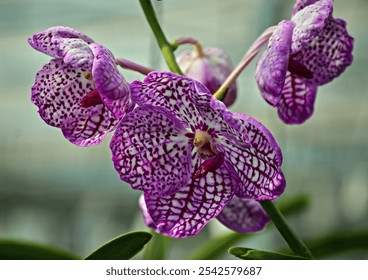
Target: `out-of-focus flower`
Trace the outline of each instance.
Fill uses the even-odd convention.
[[[342,73],[352,62],[353,38],[347,33],[345,20],[332,18],[333,0],[298,0],[293,9],[292,17],[290,21],[285,20],[280,22],[277,29],[271,37],[269,42],[268,49],[263,53],[258,62],[255,76],[262,95],[267,102],[278,109],[279,116],[286,124],[300,124],[307,120],[313,113],[317,87],[331,81]]]
[[[116,68],[114,55],[107,49],[96,43],[86,35],[68,27],[56,26],[36,34],[28,39],[29,44],[37,50],[55,58],[45,65],[37,74],[32,90],[32,101],[39,109],[40,116],[47,124],[60,128],[67,139],[78,146],[88,146],[100,143],[108,133],[114,130],[121,117],[131,110],[132,106],[129,85],[124,79]]]
[[[259,203],[257,201],[250,199],[239,198],[234,196],[230,201],[223,209],[220,213],[216,218],[224,225],[230,229],[235,231],[248,233],[255,232],[263,230],[265,226],[270,220],[270,219]],[[151,218],[146,205],[144,195],[142,195],[139,200],[139,205],[141,209],[144,221],[147,226],[152,228],[156,231],[165,235],[168,234],[157,229],[155,224]]]
[[[229,75],[233,69],[232,63],[230,58],[223,50],[216,48],[209,48],[199,49],[197,48],[193,50],[188,50],[180,54],[177,58],[178,63],[185,75],[200,82],[206,86],[212,94],[216,92]],[[235,81],[230,87],[227,92],[223,102],[227,107],[231,106],[234,102],[237,96],[237,86]]]
[[[282,158],[281,150],[270,132],[260,123],[247,115],[229,112],[223,103],[213,98],[207,88],[195,80],[168,72],[151,72],[143,82],[136,81],[131,84],[132,99],[140,106],[123,117],[112,139],[110,146],[113,156],[114,165],[121,179],[132,185],[132,189],[143,190],[148,213],[158,231],[172,237],[181,238],[197,234],[208,221],[222,213],[219,220],[226,221],[237,229],[243,223],[242,212],[237,213],[239,220],[224,208],[229,203],[232,209],[241,203],[235,197],[259,200],[268,200],[276,198],[285,190],[285,180],[281,170]],[[230,202],[235,198],[234,203]]]

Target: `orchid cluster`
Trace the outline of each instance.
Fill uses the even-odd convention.
[[[266,36],[258,40],[234,70],[227,53],[217,48],[202,48],[196,39],[180,38],[171,47],[171,51],[183,44],[193,44],[195,50],[182,53],[174,62],[183,73],[154,70],[127,63],[122,59],[118,59],[105,47],[97,43],[81,32],[68,27],[52,27],[32,36],[28,41],[33,48],[53,57],[37,74],[32,90],[32,101],[39,109],[39,115],[47,124],[61,129],[64,137],[77,146],[89,146],[99,144],[110,131],[114,133],[110,144],[113,164],[121,179],[134,189],[142,192],[140,204],[146,224],[161,234],[176,238],[182,238],[195,235],[214,217],[230,229],[240,232],[261,231],[270,219],[258,201],[274,200],[283,193],[286,183],[282,170],[282,151],[269,130],[261,123],[248,115],[230,111],[227,107],[234,103],[237,93],[236,77],[268,41],[268,47],[259,59],[255,76],[262,96],[268,103],[277,108],[281,120],[288,124],[302,123],[312,115],[317,87],[331,81],[342,73],[352,62],[353,39],[347,33],[345,21],[332,18],[332,0],[298,0],[293,8],[291,20],[283,20]],[[138,71],[146,75],[143,80],[127,82],[117,68],[118,65]],[[226,90],[220,101],[214,97],[221,86]]]

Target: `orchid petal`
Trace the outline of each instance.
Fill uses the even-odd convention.
[[[346,68],[352,63],[353,59],[352,52],[354,39],[348,34],[345,21],[338,19],[329,18],[326,22],[324,29],[300,52],[293,57],[307,67],[313,74],[313,80],[319,85],[325,84],[331,81],[345,71]]]
[[[290,124],[300,124],[304,122],[313,114],[315,101],[317,90],[317,84],[311,80],[301,77],[292,74],[288,72],[286,79],[285,85],[282,93],[281,98],[277,106],[279,116],[285,123]]]
[[[32,88],[32,102],[39,107],[39,113],[42,119],[49,125],[61,128],[66,138],[73,143],[80,146],[88,146],[98,144],[105,138],[106,134],[114,129],[118,122],[113,118],[112,114],[105,110],[104,104],[101,104],[87,108],[80,107],[80,103],[82,99],[88,92],[92,91],[94,86],[92,82],[84,77],[84,69],[73,67],[64,63],[62,59],[57,58],[52,60],[47,64],[37,73],[35,83]]]
[[[301,10],[307,6],[311,5],[318,1],[321,1],[319,0],[296,0],[296,2],[293,7],[292,12],[292,16],[294,16],[297,12]]]
[[[192,171],[191,166],[191,152],[192,148],[186,135],[187,132],[178,120],[163,108],[148,106],[141,106],[126,115],[121,121],[112,139],[110,146],[113,156],[114,165],[122,180],[128,182],[135,189],[141,190],[152,195],[167,195],[177,191],[182,187],[186,185],[189,180]]]
[[[175,238],[180,238],[192,236],[198,233],[209,221],[220,213],[233,196],[233,188],[235,183],[230,171],[224,166],[214,171],[209,173],[204,177],[196,179],[191,179],[187,185],[179,191],[169,196],[153,196],[145,193],[145,200],[148,211],[155,225],[157,231]],[[198,167],[199,160],[197,156],[194,160],[197,164],[194,165]]]
[[[234,168],[240,179],[241,184],[238,184],[235,195],[244,198],[250,198],[258,200],[267,200],[277,198],[284,190],[286,185],[284,176],[281,171],[282,157],[281,150],[274,138],[267,128],[257,121],[249,116],[239,113],[234,113],[234,117],[237,117],[244,127],[241,131],[247,131],[247,135],[251,147],[247,148],[242,148],[232,144],[230,142],[225,145],[221,145],[217,148],[223,153],[226,160],[233,164]]]
[[[41,32],[35,34],[30,38],[28,39],[28,43],[36,50],[44,53],[54,57],[64,57],[65,53],[65,42],[71,39],[81,39],[79,40],[75,40],[79,45],[83,41],[87,44],[93,43],[93,40],[86,35],[79,31],[69,27],[61,26],[56,26],[47,29]]]
[[[261,206],[257,201],[249,199],[244,199],[236,197],[232,197],[234,198],[231,200],[217,217],[218,220],[227,227],[235,231],[247,233],[261,231],[270,220],[270,219],[265,212]]]
[[[325,22],[328,17],[332,14],[333,6],[332,7],[333,0],[321,0],[317,2],[306,7],[299,11],[293,16],[291,20],[295,23],[295,28],[292,37],[291,54],[294,54],[300,51],[316,37],[321,31],[325,26]]]
[[[165,108],[170,111],[180,120],[184,123],[188,124],[192,127],[198,127],[203,122],[201,116],[196,107],[196,103],[207,102],[207,104],[212,97],[206,88],[198,82],[186,77],[181,76],[170,72],[160,72],[156,71],[148,74],[143,83],[139,81],[134,81],[131,85],[131,89],[132,99],[139,105],[151,105]]]
[[[129,111],[132,106],[132,102],[130,98],[130,91],[129,84],[125,80],[118,70],[115,63],[115,59],[112,53],[107,49],[101,45],[93,43],[90,46],[94,56],[92,73],[96,88],[99,93],[101,98],[106,106],[114,115],[116,119],[119,119]]]
[[[270,38],[268,48],[261,56],[258,62],[255,76],[257,83],[262,95],[267,102],[274,106],[277,104],[283,87],[288,66],[290,47],[292,42],[291,40],[295,23],[284,20],[279,23],[278,27]]]

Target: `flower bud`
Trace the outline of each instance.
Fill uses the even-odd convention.
[[[196,46],[195,50],[188,50],[180,54],[177,58],[178,63],[184,74],[190,78],[197,80],[206,86],[211,93],[215,93],[218,88],[219,88],[229,75],[233,69],[231,59],[223,50],[216,48],[204,48],[203,51],[199,45],[194,45]],[[229,89],[223,101],[226,106],[229,106],[233,104],[237,95],[237,84],[234,82]]]

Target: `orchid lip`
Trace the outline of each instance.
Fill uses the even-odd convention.
[[[94,89],[88,93],[82,98],[80,102],[80,106],[84,108],[88,108],[93,106],[103,104],[103,102],[97,89]]]
[[[313,73],[303,64],[291,57],[289,57],[288,70],[291,73],[308,79],[312,79],[313,77]]]
[[[205,160],[199,167],[198,169],[193,176],[194,180],[195,179],[202,177],[206,175],[210,172],[213,172],[220,168],[224,161],[224,158],[220,156],[216,156]]]

